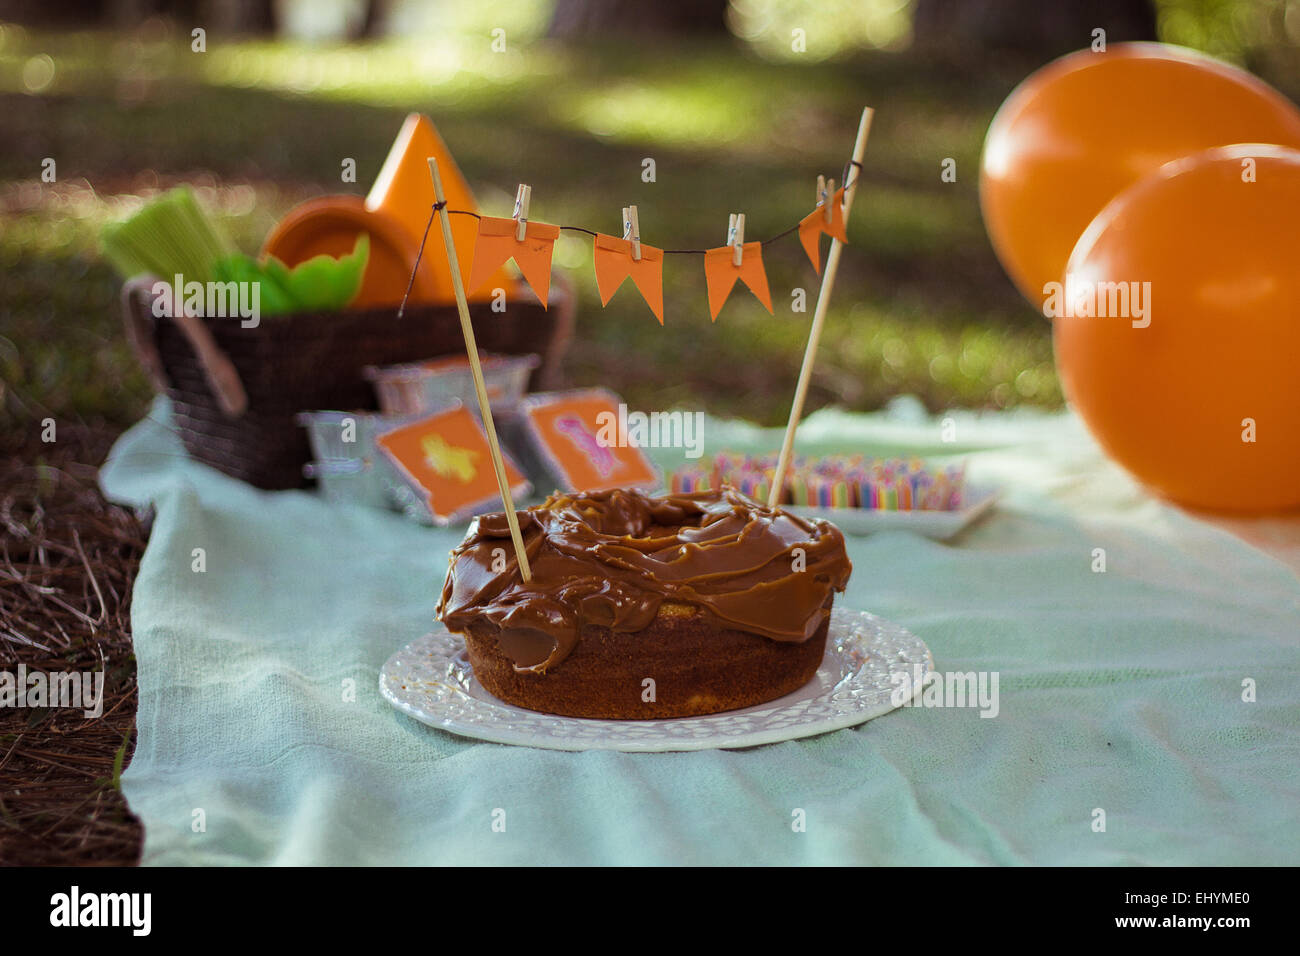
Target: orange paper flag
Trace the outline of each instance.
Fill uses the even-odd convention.
[[[516,241],[517,220],[511,218],[483,217],[479,220],[472,267],[466,288],[480,288],[508,260],[513,258],[525,279],[535,292],[545,309],[547,303],[551,274],[551,264],[554,244],[560,233],[559,226],[531,221],[527,222],[525,240]]]
[[[662,326],[663,324],[663,303],[662,280],[663,250],[644,244],[640,244],[641,260],[633,260],[631,241],[600,234],[594,238],[594,265],[602,305],[606,305],[623,282],[629,275]]]
[[[771,314],[772,308],[768,284],[762,262],[760,241],[742,244],[743,257],[741,266],[734,265],[734,246],[726,246],[707,250],[705,254],[705,269],[711,315],[714,322],[738,279],[743,281]]]
[[[800,240],[817,273],[821,272],[819,245],[821,234],[825,233],[847,244],[848,240],[843,215],[843,202],[844,188],[839,188],[827,201],[831,207],[832,214],[830,223],[825,220],[825,205],[820,205],[800,222],[798,230]]]

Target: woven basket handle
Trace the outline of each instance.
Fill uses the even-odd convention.
[[[247,395],[235,367],[215,342],[211,332],[202,320],[179,309],[172,318],[193,349],[206,380],[222,411],[227,417],[238,418],[246,412],[248,405]],[[154,340],[155,329],[152,288],[157,280],[146,276],[129,280],[122,288],[123,316],[127,337],[139,361],[157,391],[164,391],[168,384],[165,369]]]

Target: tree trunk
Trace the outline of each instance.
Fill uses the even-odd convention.
[[[555,38],[573,39],[632,33],[661,35],[710,34],[723,34],[727,33],[726,14],[729,0],[557,0],[547,35]]]
[[[365,0],[363,16],[351,36],[352,40],[371,39],[379,36],[387,14],[387,4],[378,0]]]
[[[917,0],[913,26],[914,48],[923,53],[944,55],[963,60],[985,59],[989,53],[1002,52],[1035,56],[1045,60],[1092,45],[1094,29],[1104,29],[1107,43],[1156,39],[1155,11],[1149,0],[942,0]]]

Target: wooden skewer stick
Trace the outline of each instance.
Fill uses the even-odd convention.
[[[523,582],[529,582],[532,575],[516,514],[492,415],[477,349],[448,215],[444,207],[439,216],[463,334],[482,420],[487,434],[493,467]],[[436,202],[445,203],[445,197],[436,159],[429,156],[428,163],[433,181]]]
[[[796,430],[801,418],[818,346],[837,272],[843,245],[837,238],[832,238],[831,244],[791,410],[769,496],[768,506],[773,509],[778,505],[791,458]],[[863,157],[874,111],[870,106],[863,110],[852,156],[854,164],[861,164]],[[860,167],[856,166],[849,171],[850,180],[843,197],[843,219],[847,226],[849,214],[861,173]]]

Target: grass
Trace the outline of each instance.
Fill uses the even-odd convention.
[[[129,627],[133,585],[148,531],[131,511],[106,502],[98,490],[96,462],[103,460],[114,437],[112,430],[60,423],[57,443],[44,444],[32,433],[20,437],[20,444],[0,443],[0,671],[15,674],[19,665],[45,674],[103,672],[103,707],[99,718],[87,719],[75,707],[0,707],[0,865],[132,864],[139,859],[143,831],[120,792],[120,776],[134,749],[134,723],[137,696],[136,669]]]
[[[816,174],[839,175],[863,104],[878,112],[809,404],[871,409],[899,393],[915,393],[930,407],[1060,406],[1048,325],[1015,294],[990,250],[978,211],[977,167],[984,130],[1003,97],[1036,63],[995,63],[982,72],[943,72],[903,54],[879,53],[813,63],[767,60],[740,43],[568,47],[517,38],[507,54],[491,54],[485,37],[469,33],[422,43],[390,41],[354,48],[211,40],[207,53],[191,53],[187,36],[154,25],[138,33],[37,34],[9,26],[0,31],[0,103],[7,131],[0,157],[0,309],[0,372],[11,396],[27,408],[125,423],[140,415],[150,393],[121,336],[116,278],[95,253],[98,229],[157,188],[191,180],[241,248],[253,252],[278,217],[299,200],[326,192],[365,192],[406,111],[432,114],[489,213],[508,214],[516,181],[532,183],[534,218],[613,231],[621,205],[637,202],[645,241],[664,246],[697,248],[721,243],[728,211],[746,211],[749,238],[778,234],[810,208]],[[702,263],[696,257],[670,257],[665,269],[666,327],[660,328],[629,287],[600,309],[587,240],[565,235],[555,259],[580,285],[580,332],[567,362],[572,384],[608,384],[641,408],[688,407],[775,424],[785,419],[818,283],[794,236],[764,249],[775,308],[772,316],[740,289],[714,325],[708,318]],[[339,182],[342,160],[356,159],[357,184]],[[46,156],[57,162],[57,183],[38,179]],[[940,164],[956,159],[957,182],[941,183]],[[794,288],[806,289],[808,312],[791,311]],[[642,182],[642,160],[655,159],[656,182]]]

